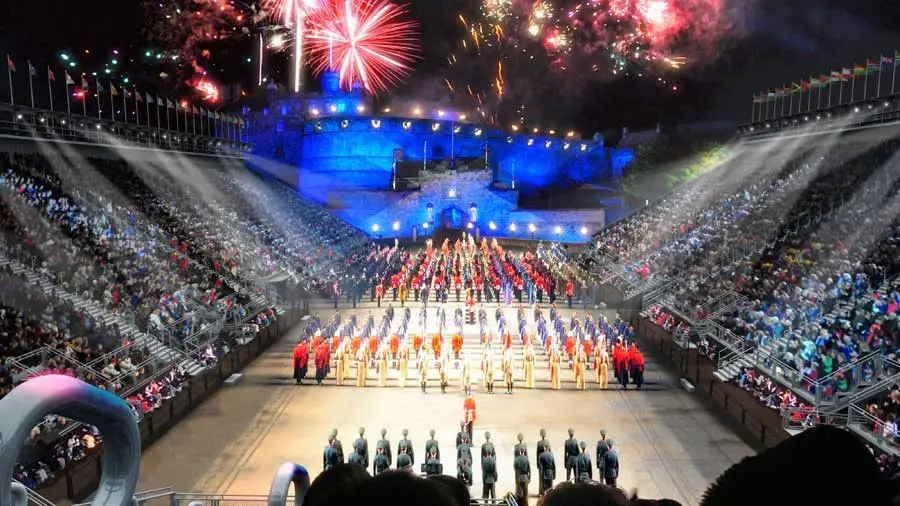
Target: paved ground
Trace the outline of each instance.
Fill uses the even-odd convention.
[[[337,428],[347,454],[360,426],[366,427],[371,448],[384,426],[395,449],[403,427],[409,430],[419,464],[430,427],[435,429],[443,452],[451,455],[463,403],[454,379],[450,390],[443,395],[433,382],[428,394],[423,394],[414,382],[405,388],[377,388],[372,374],[369,387],[341,386],[296,386],[291,379],[290,356],[299,328],[247,367],[240,382],[220,390],[144,453],[139,491],[169,485],[180,491],[238,494],[266,494],[274,472],[284,461],[295,461],[317,472],[321,469],[322,449],[329,430]],[[484,431],[490,431],[498,449],[499,493],[512,489],[512,447],[519,432],[523,433],[532,453],[541,427],[546,428],[560,467],[566,429],[572,427],[577,437],[588,442],[590,455],[603,427],[617,445],[623,469],[619,483],[626,489],[637,488],[643,497],[668,497],[686,504],[697,504],[706,486],[733,463],[754,452],[698,400],[678,387],[677,380],[657,366],[657,357],[647,355],[647,386],[644,391],[621,390],[617,385],[604,392],[591,385],[587,391],[575,391],[569,370],[563,372],[564,383],[562,391],[549,390],[542,380],[535,390],[518,389],[513,395],[487,394],[478,386],[475,392],[477,404],[476,442],[480,445]],[[480,492],[480,468],[476,462],[474,494]],[[445,468],[455,473],[455,465],[445,458]],[[565,471],[560,468],[557,476],[565,477]],[[503,391],[498,381],[495,392]]]

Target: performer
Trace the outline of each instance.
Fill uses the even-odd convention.
[[[328,344],[322,341],[317,349],[315,358],[316,372],[316,378],[317,384],[321,385],[328,373],[329,358],[330,354],[328,348]]]
[[[471,396],[471,364],[469,358],[464,356],[463,361],[462,369],[460,375],[460,387],[461,391],[464,395]]]
[[[438,333],[433,335],[432,340],[432,348],[434,355],[435,360],[440,360],[443,338],[442,333]]]
[[[391,358],[395,361],[398,357],[399,348],[400,342],[400,337],[396,334],[392,334],[389,343],[390,343],[389,347],[390,347]]]
[[[452,340],[452,349],[456,360],[459,360],[462,347],[463,343],[463,339],[460,333],[454,333]]]
[[[368,447],[368,443],[364,436],[365,432],[365,428],[361,427],[359,429],[359,438],[356,439],[353,444],[353,449],[360,458],[360,463],[364,469],[368,469],[369,458]]]
[[[385,428],[382,428],[380,432],[381,438],[376,444],[376,451],[384,455],[387,462],[388,468],[392,463],[392,457],[391,446],[389,441],[386,437],[387,432]],[[376,475],[378,472],[376,468]]]
[[[345,358],[344,349],[347,345],[347,340],[335,351],[336,361],[336,367],[335,374],[336,384],[339,386],[343,386],[345,378],[346,366],[345,368],[344,360]]]
[[[514,466],[516,486],[516,501],[519,506],[528,506],[528,487],[531,477],[531,473],[530,462],[524,452],[519,451],[514,460]]]
[[[421,335],[415,334],[413,336],[413,349],[415,353],[415,358],[418,359],[420,351],[423,346],[423,339]]]
[[[303,339],[298,342],[293,351],[293,376],[296,380],[296,384],[300,385],[305,377],[307,372],[307,368],[309,355],[309,346],[305,339]]]
[[[564,462],[566,470],[566,480],[569,481],[571,480],[572,471],[574,470],[576,460],[580,454],[578,441],[574,438],[574,429],[570,428],[568,430],[569,438],[565,440],[564,449],[565,454],[564,457]]]
[[[409,356],[410,354],[408,345],[404,345],[400,351],[400,356],[398,366],[398,383],[399,387],[404,388],[408,377],[408,368]]]
[[[442,393],[446,393],[446,389],[449,383],[450,364],[449,355],[445,350],[441,355],[440,360],[438,365],[439,369],[441,389]]]
[[[438,441],[435,438],[436,431],[434,429],[430,429],[429,432],[430,439],[427,440],[425,444],[426,452],[430,453],[434,452],[438,460],[440,460],[440,450]]]
[[[524,358],[524,366],[525,384],[526,388],[533,389],[534,387],[534,377],[535,355],[532,344],[529,342],[525,349]]]
[[[502,367],[506,388],[506,394],[513,394],[513,356],[511,348],[507,348],[504,353],[502,363]]]
[[[598,381],[600,388],[604,390],[608,388],[610,358],[607,352],[604,340],[601,340],[601,344],[598,348],[600,351],[599,355],[598,377]]]
[[[555,459],[549,443],[544,447],[544,451],[539,453],[537,459],[537,467],[539,474],[539,496],[542,496],[553,487],[553,482],[556,477],[556,466]]]
[[[617,378],[623,389],[627,389],[629,378],[630,358],[628,353],[623,346],[618,352],[620,356],[616,360],[616,370]]]
[[[470,394],[464,401],[463,410],[464,408],[464,419],[466,422],[466,430],[469,435],[469,439],[471,442],[474,428],[474,424],[476,420],[476,406],[474,398]]]
[[[361,346],[357,356],[357,387],[365,387],[367,379],[370,359],[369,350],[369,346]]]
[[[418,373],[422,392],[425,393],[426,392],[428,371],[428,358],[424,353],[418,363]]]
[[[581,390],[585,390],[586,357],[583,350],[578,350],[577,354],[575,358],[574,371],[576,387]]]
[[[632,347],[633,352],[630,359],[631,371],[631,377],[635,384],[637,389],[640,390],[643,384],[644,364],[644,357],[635,344]]]
[[[483,499],[495,499],[495,486],[498,479],[496,465],[495,455],[492,453],[487,455],[483,455],[481,459],[482,478],[483,486]]]
[[[381,387],[387,387],[388,371],[388,350],[386,346],[382,345],[382,346],[378,353],[379,353],[378,371],[379,375],[378,386]]]
[[[488,345],[485,355],[484,354],[482,369],[483,367],[484,386],[489,394],[493,394],[494,368],[494,364],[493,353]]]
[[[384,287],[380,281],[375,288],[375,297],[377,301],[377,307],[381,307],[382,298],[384,297]],[[394,300],[396,300],[396,290],[394,290]]]
[[[344,381],[351,376],[352,370],[352,366],[351,364],[356,353],[352,352],[353,340],[345,343],[341,352],[343,356],[343,365],[344,369],[343,373]],[[358,339],[357,342],[358,345]]]
[[[561,363],[561,355],[559,351],[554,348],[551,352],[550,364],[551,370],[551,388],[558,391],[561,387],[560,369]]]
[[[572,280],[567,280],[565,288],[568,306],[570,308],[572,308],[572,301],[574,294],[574,284]]]

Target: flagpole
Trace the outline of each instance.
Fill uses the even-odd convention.
[[[48,84],[48,94],[50,105],[51,112],[55,112],[53,102],[52,86],[52,82],[50,79],[50,69],[48,65],[47,69],[48,73],[47,72]]]
[[[101,86],[98,79],[95,80],[97,87],[97,91],[96,98],[97,96],[98,115],[98,119],[102,119],[101,112],[100,96],[100,92]],[[113,97],[111,89],[110,93],[111,107],[113,103]],[[113,116],[114,121],[114,107],[112,112]],[[110,82],[111,87],[114,86]]]
[[[844,84],[843,84],[845,80],[843,76],[843,67],[842,69],[842,73],[840,82],[839,87],[839,94],[838,105],[842,105],[843,92],[843,88]]]
[[[877,78],[878,80],[876,88],[876,98],[880,97],[881,81],[881,71],[883,68],[883,55],[882,53],[879,57],[879,66]]]
[[[810,85],[808,97],[807,111],[808,113],[811,109],[811,101],[812,103],[811,97],[813,89],[811,80],[810,82]]]
[[[180,106],[178,102],[175,102],[175,107],[176,115],[175,113],[176,119],[176,132],[180,132],[178,110]]]
[[[149,128],[150,125],[149,120],[150,120],[149,105],[149,95],[145,95],[144,99],[145,99],[146,120],[146,124]]]
[[[866,66],[866,72],[864,75],[864,93],[863,100],[864,102],[867,98],[867,94],[868,76],[868,61],[867,59]]]
[[[166,129],[171,132],[170,123],[170,118],[168,112],[169,109],[168,106],[169,101],[166,98],[166,104],[165,109],[167,113],[166,118]]]
[[[7,56],[7,62],[8,76],[10,95],[10,105],[15,105],[14,96],[13,86],[12,73],[12,69],[10,65],[11,60],[8,53]]]
[[[755,96],[754,95],[751,105],[751,123],[755,122],[756,108]]]
[[[789,106],[789,115],[793,115],[793,97],[794,89],[793,85],[794,83],[792,81],[792,86],[790,91]]]
[[[783,117],[785,116],[784,112],[784,108],[785,102],[783,93],[784,93],[786,87],[783,87],[781,91],[782,91],[781,102],[781,117]]]
[[[128,122],[127,117],[127,96],[128,92],[126,87],[123,86],[122,90],[123,94],[122,93],[123,99],[123,109],[124,121],[127,125]]]
[[[831,106],[832,91],[832,87],[833,81],[829,80],[829,84],[828,89],[829,89],[828,96],[827,107],[830,108]]]
[[[33,68],[30,60],[27,60],[28,70],[29,82],[29,86],[31,106],[32,110],[34,107],[34,103],[33,80],[33,74],[32,70]]]
[[[856,66],[854,63],[851,86],[851,96],[849,102],[849,103],[853,103],[855,99],[855,85],[857,76],[855,72],[856,68]]]
[[[136,125],[140,125],[139,110],[139,108],[138,91],[135,86],[134,90],[135,104]]]
[[[64,84],[65,86],[65,90],[67,109],[67,114],[71,115],[70,96],[70,92],[68,87],[69,85],[68,81],[66,80]]]
[[[893,65],[892,79],[891,88],[891,94],[893,95],[895,91],[895,81],[897,68],[898,64],[897,59],[897,53],[895,50],[894,59],[892,63]]]

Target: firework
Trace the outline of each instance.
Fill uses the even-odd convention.
[[[215,103],[219,101],[220,95],[219,89],[217,85],[208,79],[202,78],[194,81],[193,86],[195,91],[201,96],[202,100],[208,103]]]
[[[316,75],[330,68],[339,72],[341,85],[348,90],[357,82],[371,93],[382,92],[399,83],[411,70],[411,66],[420,51],[415,38],[415,23],[404,19],[405,8],[385,1],[377,0],[334,0],[310,17],[310,33],[306,39],[312,68]]]

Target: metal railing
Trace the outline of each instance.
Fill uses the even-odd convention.
[[[859,406],[851,405],[849,409],[849,419],[847,424],[848,428],[870,443],[886,453],[896,457],[900,456],[900,433],[894,425],[892,430],[892,426],[868,412]]]
[[[789,431],[797,431],[821,425],[826,425],[844,427],[848,425],[850,417],[847,412],[824,411],[814,407],[794,407],[790,408],[783,408],[781,412],[783,428]]]

